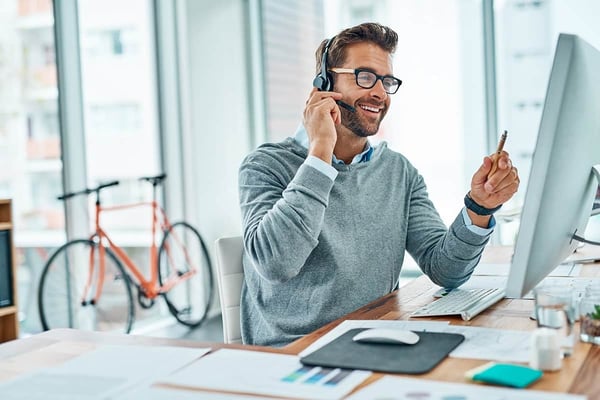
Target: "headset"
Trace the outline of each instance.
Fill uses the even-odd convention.
[[[327,69],[327,63],[328,51],[331,44],[335,38],[335,36],[329,39],[325,45],[321,61],[321,70],[313,80],[313,86],[320,91],[331,91],[333,88],[333,80],[331,75]],[[356,109],[352,106],[340,100],[337,100],[336,103],[340,106],[351,112],[356,112]]]
[[[333,86],[333,81],[331,75],[327,70],[327,63],[328,51],[331,44],[335,37],[329,39],[325,45],[321,61],[321,70],[313,80],[313,86],[322,91],[331,91]]]

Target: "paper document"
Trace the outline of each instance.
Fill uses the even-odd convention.
[[[465,335],[465,340],[455,349],[449,355],[450,357],[459,358],[502,361],[505,362],[515,362],[528,363],[530,354],[530,341],[531,333],[527,331],[508,330],[456,325],[448,325],[441,331],[449,333],[459,333]]]
[[[184,387],[282,397],[322,400],[342,398],[372,374],[368,371],[348,370],[333,368],[310,367],[302,365],[297,356],[241,350],[222,349],[193,363],[170,376],[160,380],[158,382]]]
[[[0,391],[2,400],[24,399],[31,400],[105,399],[134,385],[153,380],[171,373],[207,353],[210,349],[204,349],[162,346],[138,346],[104,345],[58,365],[20,376],[12,380],[0,383]]]
[[[493,386],[473,385],[441,382],[429,380],[384,376],[384,377],[362,389],[347,399],[352,400],[395,399],[416,399],[439,400],[457,399],[464,400],[541,400],[585,400],[586,396],[574,395],[563,393],[556,393],[545,391],[528,390],[492,387]]]
[[[300,353],[299,356],[303,357],[326,345],[347,332],[352,329],[361,328],[385,328],[403,330],[408,330],[422,332],[426,331],[433,332],[442,332],[442,329],[448,325],[449,321],[418,321],[384,320],[345,320],[340,324],[325,335],[314,342]]]
[[[77,375],[54,374],[50,371],[41,371],[33,374],[17,378],[13,380],[0,384],[0,391],[2,400],[98,400],[107,398],[110,394],[122,389],[129,381],[125,378],[117,378]]]
[[[208,392],[204,392],[196,390],[177,389],[161,387],[138,387],[114,397],[111,397],[110,400],[192,400],[257,400],[260,398],[253,396],[247,396],[239,394],[235,394]]]
[[[210,351],[210,348],[192,348],[168,346],[114,345],[104,345],[96,349],[81,355],[52,368],[53,373],[74,374],[72,375],[85,374],[91,376],[123,377],[137,380],[141,379],[156,378],[168,374],[201,357]]]

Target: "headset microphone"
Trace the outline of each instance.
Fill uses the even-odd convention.
[[[336,103],[340,106],[351,112],[356,112],[356,109],[352,106],[340,100],[337,100]]]
[[[331,44],[335,37],[329,39],[325,45],[321,61],[321,70],[313,80],[313,86],[322,91],[331,91],[333,86],[333,81],[331,76],[327,69],[327,60],[329,48]],[[355,112],[356,110],[354,107],[340,100],[337,100],[336,103],[340,106],[351,112]]]

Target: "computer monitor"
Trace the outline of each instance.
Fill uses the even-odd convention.
[[[506,289],[506,297],[521,298],[533,288],[559,264],[573,252],[578,243],[572,235],[583,235],[591,212],[600,176],[600,52],[577,36],[569,34],[560,34],[558,40],[551,72],[543,111],[518,233]],[[598,169],[593,172],[595,164]]]

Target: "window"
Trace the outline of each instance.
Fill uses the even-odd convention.
[[[35,299],[37,280],[47,254],[46,248],[58,245],[64,236],[64,217],[62,205],[56,198],[62,191],[62,170],[57,110],[57,84],[53,27],[52,0],[7,0],[0,3],[0,196],[12,198],[17,268],[17,279],[21,326],[21,332],[35,332],[40,330]]]
[[[594,17],[600,14],[600,4],[582,0],[575,0],[567,2],[552,0],[529,1],[519,0],[495,1],[496,49],[496,61],[498,96],[498,121],[514,133],[510,137],[510,148],[511,156],[518,167],[522,186],[512,202],[517,209],[523,203],[545,98],[547,83],[553,59],[557,39],[560,32],[575,33],[597,48],[600,48],[600,30]],[[505,244],[513,244],[519,227],[518,220],[503,225],[501,241]],[[596,216],[591,219],[588,230],[592,232],[589,237],[600,237],[600,218]]]
[[[99,135],[120,137],[130,135],[139,135],[142,127],[142,121],[143,117],[141,114],[140,104],[136,103],[113,103],[105,105],[96,105],[90,104],[88,117],[89,125],[94,127],[94,131]]]
[[[123,181],[118,189],[128,193],[136,193],[137,177],[151,175],[161,171],[158,144],[158,124],[156,102],[156,78],[155,73],[152,16],[152,6],[150,0],[136,0],[123,3],[115,0],[79,0],[79,7],[85,127],[87,168],[89,185],[109,180],[119,179]],[[133,195],[120,200],[132,200],[137,196]],[[114,9],[120,9],[116,15]]]
[[[314,51],[324,36],[323,29],[323,16],[322,1],[309,1],[295,0],[283,2],[275,0],[268,0],[261,2],[262,8],[264,59],[265,76],[267,141],[278,141],[292,135],[301,121],[303,108],[311,87],[315,72]]]
[[[88,185],[93,186],[105,181],[119,180],[120,184],[105,191],[102,198],[103,205],[121,205],[152,200],[151,184],[140,182],[136,178],[157,174],[162,171],[159,153],[159,139],[157,109],[157,83],[156,78],[153,15],[153,2],[149,0],[133,0],[124,2],[115,0],[78,0],[81,55],[86,153]],[[149,277],[149,247],[151,240],[151,215],[149,207],[144,207],[106,212],[103,216],[103,224],[117,245],[123,248],[144,273]],[[160,308],[142,309],[138,307],[136,311],[136,328],[158,317]]]
[[[95,59],[125,57],[134,57],[139,55],[140,46],[142,45],[137,27],[124,26],[118,29],[112,29],[108,27],[104,29],[94,29],[90,28],[82,37],[82,52],[84,57]]]

